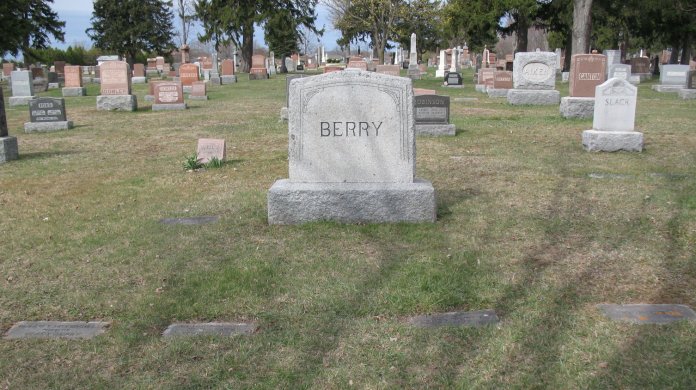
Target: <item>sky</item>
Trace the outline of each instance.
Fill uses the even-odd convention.
[[[91,47],[92,43],[88,36],[85,34],[85,30],[91,26],[90,20],[93,9],[92,4],[94,0],[55,0],[51,8],[58,13],[60,20],[67,22],[64,29],[65,35],[65,43],[53,41],[52,46],[59,48],[64,49],[71,45],[79,44],[86,47]],[[329,18],[328,11],[325,6],[319,5],[317,10],[318,18],[316,25],[319,28],[325,27],[325,34],[320,39],[327,50],[332,50],[337,46],[336,41],[340,36],[340,31],[334,30]],[[255,30],[255,41],[264,45],[263,38],[263,29],[257,26]],[[176,31],[178,28],[178,20],[174,20],[174,25]],[[177,43],[179,39],[174,38],[174,42]]]

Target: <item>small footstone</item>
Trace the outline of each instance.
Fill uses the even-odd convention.
[[[253,334],[257,328],[256,324],[252,322],[253,323],[187,323],[171,324],[163,333],[163,337],[176,337],[199,336],[221,336],[228,337],[232,336]]]
[[[22,321],[17,323],[8,330],[4,337],[7,339],[26,339],[30,338],[39,339],[90,339],[104,333],[110,324],[109,322],[82,322],[78,321],[72,322],[48,321]]]
[[[420,327],[430,328],[446,326],[480,326],[498,323],[499,319],[494,310],[485,310],[481,311],[461,312],[451,312],[438,314],[409,317],[408,323],[415,326]]]
[[[217,216],[200,216],[202,217],[168,218],[160,219],[160,223],[170,225],[180,224],[183,225],[196,225],[213,223],[218,221],[219,217]]]
[[[632,176],[623,174],[605,173],[589,173],[588,176],[589,177],[593,179],[624,179],[629,178]]]
[[[601,304],[596,306],[609,318],[616,321],[622,321],[637,324],[666,324],[682,320],[696,320],[696,313],[689,307],[685,305],[665,304],[627,304],[623,305],[609,304]]]

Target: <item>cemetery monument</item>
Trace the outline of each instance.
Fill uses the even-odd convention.
[[[101,83],[100,94],[97,98],[97,110],[116,111],[133,111],[137,110],[137,100],[136,96],[131,94],[130,72],[129,65],[123,61],[107,61],[100,66],[101,76]]]
[[[28,105],[29,101],[35,98],[34,93],[33,79],[31,71],[12,71],[11,76],[11,87],[12,95],[9,99],[9,106],[17,106]]]
[[[0,88],[0,164],[4,163],[8,161],[18,159],[18,145],[16,137],[9,136],[6,116],[5,112],[4,99],[2,88]]]
[[[24,127],[25,133],[40,132],[48,132],[71,129],[73,125],[72,121],[67,120],[64,98],[59,98],[41,97],[36,99],[32,99],[29,103],[30,122],[24,123]]]
[[[559,91],[555,90],[555,77],[556,73],[555,68],[556,57],[554,52],[520,52],[515,55],[513,70],[513,84],[514,88],[509,90],[507,97],[508,103],[515,105],[556,105],[560,103],[560,95]]]
[[[565,118],[575,118],[584,119],[591,118],[594,112],[595,92],[595,88],[606,80],[606,69],[607,59],[605,55],[595,54],[576,54],[571,57],[569,96],[561,98],[560,111],[561,115]]]

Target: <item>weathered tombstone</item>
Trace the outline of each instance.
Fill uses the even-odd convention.
[[[646,57],[635,57],[630,59],[630,63],[633,74],[639,77],[641,81],[648,79],[650,79],[652,75],[650,69],[650,59]]]
[[[363,58],[359,57],[351,57],[346,67],[346,68],[357,69],[367,71],[367,63]]]
[[[456,312],[440,313],[428,315],[422,315],[411,317],[406,321],[412,326],[424,328],[437,328],[447,326],[463,326],[476,327],[489,325],[499,323],[499,318],[494,310],[481,310],[483,311],[461,312]]]
[[[582,132],[582,142],[585,149],[589,151],[606,151],[611,152],[621,150],[642,152],[643,142],[643,134],[634,130],[635,116],[637,97],[637,88],[627,81],[613,78],[596,87],[593,124],[593,129]]]
[[[35,98],[34,93],[34,88],[32,74],[30,71],[13,71],[11,74],[11,85],[12,95],[9,99],[10,106],[16,106],[27,105],[30,100]]]
[[[198,82],[199,78],[199,69],[197,65],[190,63],[182,64],[179,68],[179,80],[182,84],[184,92],[190,92],[192,86],[194,82]]]
[[[652,85],[652,89],[658,92],[678,92],[686,87],[689,69],[689,65],[662,65],[660,76],[660,85]]]
[[[370,72],[345,71],[292,80],[290,86],[289,155],[289,179],[277,180],[268,192],[268,220],[270,224],[296,224],[313,221],[330,220],[347,223],[376,222],[434,222],[436,217],[435,192],[430,182],[415,178],[415,141],[412,81],[408,78],[388,76]]]
[[[455,124],[449,124],[450,100],[450,96],[429,95],[416,95],[414,98],[414,112],[416,135],[454,136],[456,132]]]
[[[267,70],[265,64],[265,56],[258,54],[252,56],[252,63],[251,68],[249,72],[249,80],[255,80],[268,79],[268,75]]]
[[[680,321],[696,321],[696,313],[689,306],[676,304],[624,304],[620,305],[614,304],[601,304],[597,306],[604,315],[615,321],[620,321],[635,324],[668,324]]]
[[[409,68],[408,66],[407,76],[412,79],[421,79],[421,73],[418,67],[417,55],[416,46],[416,34],[412,33],[410,39],[410,41]]]
[[[57,89],[61,87],[61,80],[58,76],[57,72],[50,71],[47,73],[47,77],[48,89]]]
[[[224,86],[226,84],[237,83],[237,77],[235,74],[234,60],[230,59],[224,59],[221,64],[221,82]]]
[[[281,108],[280,115],[281,120],[288,120],[288,110],[290,98],[290,84],[293,79],[305,77],[305,75],[301,74],[288,74],[286,77],[286,106]]]
[[[59,98],[42,97],[30,100],[29,105],[30,122],[24,123],[24,127],[25,133],[40,132],[50,132],[71,129],[73,125],[72,121],[67,121],[64,98]]]
[[[679,97],[685,100],[696,99],[696,70],[690,70],[688,74],[687,81],[687,85],[685,89],[681,89],[678,93]]]
[[[477,92],[486,93],[489,87],[493,87],[494,83],[494,78],[496,69],[492,68],[481,68],[478,73],[478,80],[475,88]]]
[[[197,81],[192,84],[190,93],[188,98],[192,100],[208,100],[207,91],[207,84],[203,81]]]
[[[339,66],[325,66],[324,69],[323,73],[328,73],[342,71],[344,70],[344,68]]]
[[[16,137],[9,136],[4,103],[3,91],[0,87],[0,164],[4,163],[8,161],[18,159],[18,145]]]
[[[152,106],[152,111],[175,110],[184,110],[188,107],[184,101],[183,87],[180,82],[166,81],[156,83],[153,89],[154,95],[154,102]]]
[[[607,60],[606,64],[606,68],[607,72],[608,72],[611,66],[617,64],[621,64],[621,50],[604,50],[602,55],[605,55]]]
[[[385,74],[393,76],[400,76],[400,67],[397,65],[376,65],[376,73]]]
[[[197,336],[214,336],[229,337],[241,335],[249,335],[254,333],[258,327],[255,323],[188,323],[172,324],[163,332],[162,336],[166,338],[188,337]]]
[[[438,62],[438,68],[435,75],[438,78],[444,78],[446,69],[445,70],[446,64],[446,51],[441,49]]]
[[[290,57],[286,57],[285,60],[285,65],[287,72],[295,72],[296,70],[296,65],[295,61],[291,58]]]
[[[147,101],[153,101],[154,103],[155,98],[154,96],[155,92],[154,88],[158,83],[168,82],[164,80],[153,80],[155,81],[150,81],[148,84],[148,94],[143,98]]]
[[[559,91],[555,90],[555,81],[556,73],[555,69],[556,55],[552,52],[521,52],[515,54],[513,69],[513,83],[514,89],[509,89],[507,97],[508,103],[515,105],[555,105],[560,103],[560,95]]]
[[[140,84],[148,82],[146,76],[145,71],[145,67],[143,64],[137,63],[135,65],[134,63],[132,82],[134,84]]]
[[[496,70],[493,74],[492,81],[492,87],[486,82],[486,92],[490,98],[506,98],[508,90],[513,88],[513,75],[511,71]]]
[[[65,86],[62,90],[62,94],[64,97],[85,96],[86,94],[86,89],[83,85],[83,78],[82,73],[81,66],[64,66],[64,72]]]
[[[8,62],[2,64],[3,66],[3,74],[4,78],[8,78],[11,77],[11,73],[15,70],[15,66],[14,63],[10,63]]]
[[[137,108],[137,101],[136,96],[131,94],[130,72],[129,65],[123,61],[107,61],[100,65],[101,79],[101,85],[100,94],[97,98],[97,110],[118,111],[135,111]]]
[[[569,90],[570,96],[562,98],[559,110],[561,115],[565,118],[577,118],[582,119],[591,118],[594,112],[595,92],[595,88],[606,80],[606,67],[607,59],[605,55],[595,54],[576,54],[571,57],[570,79]]]
[[[197,150],[197,158],[198,162],[205,164],[209,163],[213,158],[215,158],[220,161],[226,161],[226,143],[224,139],[212,139],[202,138],[198,139]]]
[[[69,322],[51,321],[21,321],[12,326],[3,337],[9,339],[90,339],[105,333],[110,324],[107,322],[87,322],[73,321]]]

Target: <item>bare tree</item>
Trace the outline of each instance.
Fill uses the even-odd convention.
[[[177,10],[177,15],[180,21],[181,27],[179,33],[180,46],[188,45],[189,41],[189,35],[195,19],[195,14],[192,3],[192,0],[176,0]]]

